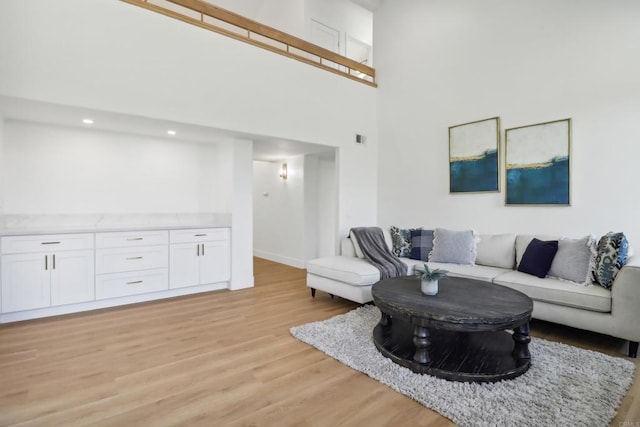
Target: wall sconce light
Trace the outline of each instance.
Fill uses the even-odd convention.
[[[281,167],[280,175],[278,176],[284,180],[286,180],[288,176],[287,163],[283,163]]]

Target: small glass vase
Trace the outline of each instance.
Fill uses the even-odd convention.
[[[438,281],[436,280],[421,279],[421,292],[426,295],[436,295],[438,292]]]

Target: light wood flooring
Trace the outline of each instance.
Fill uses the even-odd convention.
[[[255,288],[238,291],[222,291],[66,316],[0,325],[0,425],[75,426],[195,425],[214,426],[264,425],[269,426],[411,426],[415,425],[448,426],[453,424],[445,418],[359,372],[353,370],[292,337],[288,331],[291,326],[328,318],[355,308],[356,304],[318,292],[314,300],[305,284],[305,271],[260,259],[254,259]],[[535,320],[532,325],[532,335],[623,356],[625,341]],[[640,427],[640,382],[636,371],[634,384],[622,402],[612,426]]]

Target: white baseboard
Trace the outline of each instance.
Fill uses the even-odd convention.
[[[302,259],[293,258],[265,251],[254,249],[253,254],[254,256],[294,267],[303,269],[306,268],[306,262]]]

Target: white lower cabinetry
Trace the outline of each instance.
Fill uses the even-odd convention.
[[[96,276],[96,299],[105,299],[131,295],[162,291],[168,289],[168,272],[165,267],[160,269],[132,272],[105,274]]]
[[[51,298],[50,275],[45,266],[45,255],[39,254],[19,254],[3,255],[1,267],[2,275],[2,313],[46,307],[51,306]]]
[[[133,295],[168,290],[168,231],[160,232],[153,232],[125,232],[97,233],[96,238],[96,299],[102,299]],[[147,246],[147,242],[157,243],[153,246]]]
[[[230,277],[230,254],[229,229],[200,229],[196,230],[170,231],[170,285],[171,289],[228,281]]]
[[[230,232],[228,228],[107,232],[6,236],[0,237],[0,323],[81,311],[227,288],[230,280]]]
[[[77,303],[94,300],[95,293],[94,284],[94,267],[93,250],[61,252],[53,255],[53,268],[51,271],[51,305],[54,306]]]
[[[13,312],[90,301],[94,299],[94,277],[93,234],[69,235],[15,236],[1,238],[2,259],[0,264],[1,274],[1,302],[2,313]]]

